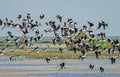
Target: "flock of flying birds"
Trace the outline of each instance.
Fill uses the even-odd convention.
[[[53,39],[52,38],[53,43],[59,42],[61,41],[61,37],[72,36],[70,35],[75,34],[83,30],[85,30],[90,34],[94,35],[96,34],[93,34],[93,30],[88,30],[95,26],[92,22],[88,21],[87,20],[88,26],[84,25],[83,24],[82,29],[76,27],[79,26],[78,23],[71,18],[69,18],[65,21],[63,21],[63,17],[60,15],[56,15],[53,19],[46,22],[42,23],[42,19],[43,20],[47,17],[44,14],[40,15],[36,20],[32,18],[31,14],[29,13],[28,13],[25,15],[19,14],[17,17],[17,21],[18,19],[19,23],[7,18],[5,18],[5,20],[0,19],[0,27],[2,31],[3,29],[11,27],[12,28],[17,28],[15,29],[19,28],[19,30],[23,33],[24,37],[20,42],[20,37],[18,37],[14,35],[13,35],[12,31],[9,31],[7,32],[8,36],[6,38],[7,43],[8,43],[12,40],[9,39],[14,39],[14,40],[16,47],[19,47],[24,44],[24,45],[29,46],[27,45],[32,45],[34,41],[35,42],[38,42],[41,38],[43,36],[48,33],[52,33]],[[97,30],[103,28],[105,30],[108,25],[106,22],[102,21],[100,22],[99,22],[97,27],[94,29]],[[31,32],[32,31],[34,32],[36,36],[33,36],[29,38],[29,41],[28,38],[25,36]],[[103,32],[100,33],[95,35],[100,36],[102,38],[106,37],[105,36],[105,33]],[[43,27],[47,27],[47,29],[44,29],[42,33],[41,30],[42,29],[38,29]],[[8,44],[7,47],[9,46]]]
[[[1,30],[5,29],[6,28],[19,28],[20,32],[22,32],[24,37],[25,38],[23,38],[13,35],[12,31],[8,31],[7,34],[8,34],[6,38],[6,42],[8,43],[7,47],[9,47],[9,42],[11,42],[10,38],[11,39],[13,39],[17,48],[21,47],[21,45],[24,45],[29,46],[33,45],[33,42],[38,42],[41,38],[42,37],[48,33],[52,33],[53,38],[52,41],[55,46],[56,41],[57,42],[60,42],[61,41],[61,37],[67,37],[67,38],[71,36],[80,32],[84,31],[84,30],[88,32],[88,33],[93,39],[96,36],[101,37],[103,40],[106,36],[104,32],[102,32],[97,34],[93,33],[95,29],[96,30],[101,29],[105,30],[108,25],[106,22],[102,21],[100,21],[97,25],[97,26],[91,22],[89,21],[87,21],[88,25],[79,26],[79,24],[71,18],[69,18],[65,21],[63,21],[63,17],[60,15],[56,15],[53,19],[43,23],[42,22],[43,19],[43,22],[46,17],[47,16],[43,14],[38,17],[38,19],[33,19],[30,13],[27,13],[25,16],[21,14],[20,13],[17,17],[17,21],[18,19],[19,23],[7,18],[5,18],[5,20],[0,19],[0,26]],[[35,36],[32,36],[28,38],[25,36],[30,33],[32,30],[35,34]],[[65,68],[65,64],[64,62],[60,64],[60,68],[62,69]],[[95,65],[90,64],[89,67],[92,70],[93,69]],[[104,72],[104,68],[102,67],[100,67],[100,71],[103,72]],[[48,29],[44,29],[42,33],[41,30],[42,27],[46,27]],[[51,58],[46,58],[46,62],[49,63],[50,59]],[[13,55],[12,57],[11,55],[10,60],[15,60]],[[35,51],[38,47],[37,47],[33,50]],[[62,52],[62,50],[60,47],[60,51]],[[108,41],[112,41],[110,40],[108,39]]]

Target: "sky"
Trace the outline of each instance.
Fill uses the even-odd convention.
[[[44,14],[46,15],[48,19],[52,18],[59,14],[65,19],[70,18],[72,18],[81,25],[87,24],[87,21],[90,21],[97,25],[99,21],[101,21],[103,20],[108,23],[109,27],[105,30],[106,35],[109,36],[120,36],[120,17],[120,0],[0,0],[0,19],[5,19],[7,16],[10,20],[11,19],[15,20],[18,14],[23,14],[30,13],[35,17],[39,16],[40,14]],[[20,35],[20,32],[15,29],[13,29],[9,28],[9,29],[0,30],[0,36],[5,36],[7,31],[11,31],[16,35]]]

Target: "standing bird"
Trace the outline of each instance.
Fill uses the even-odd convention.
[[[101,73],[104,72],[104,69],[101,65],[100,69]]]

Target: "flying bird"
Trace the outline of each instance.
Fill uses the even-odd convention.
[[[20,30],[24,33],[22,34],[26,34],[29,33],[27,28],[26,28],[23,30],[24,29]]]
[[[87,29],[87,26],[85,25],[83,25],[83,29],[87,30],[85,29]]]
[[[100,21],[97,28],[98,29],[100,29],[102,27],[102,23]]]
[[[62,62],[60,65],[60,69],[64,69],[63,68],[65,69],[65,62]]]
[[[38,46],[34,48],[33,51],[37,51],[37,50],[39,47]]]
[[[17,18],[20,20],[22,17],[22,15],[20,13]]]
[[[108,28],[108,24],[103,21],[101,21],[104,31],[106,28],[107,26]]]
[[[81,56],[80,54],[79,59],[81,59],[83,61],[86,57],[86,55]]]
[[[10,61],[16,61],[16,60],[15,56],[10,56],[9,60],[10,58]]]
[[[54,29],[56,31],[60,29],[60,23],[57,28],[56,26]]]
[[[40,15],[40,19],[42,19],[46,16],[44,14],[42,15]]]
[[[27,12],[27,16],[28,22],[30,18],[31,20],[31,16],[30,15],[32,14],[28,13]]]
[[[95,65],[90,64],[89,66],[90,70],[94,70],[93,69]]]
[[[59,15],[56,16],[56,17],[60,22],[61,24],[62,20],[62,17]]]
[[[73,23],[73,19],[71,18],[69,18],[68,20],[67,18],[67,22],[72,23]]]
[[[47,27],[49,25],[47,21],[45,24]]]
[[[52,32],[52,30],[50,29],[48,30],[44,30],[45,33]]]
[[[46,60],[46,61],[48,64],[50,60],[51,59],[47,57]]]
[[[3,23],[3,22],[0,18],[0,27]]]
[[[94,26],[94,24],[88,21],[87,21],[90,27],[90,28]]]

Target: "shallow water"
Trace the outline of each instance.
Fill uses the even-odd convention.
[[[86,58],[86,59],[82,61],[77,59],[51,59],[50,64],[46,63],[45,59],[30,59],[22,57],[22,60],[18,58],[17,57],[17,61],[9,61],[9,56],[0,56],[0,76],[4,75],[1,73],[3,73],[7,74],[5,73],[13,74],[14,77],[18,77],[17,76],[18,75],[14,76],[14,73],[21,75],[19,77],[21,76],[28,77],[30,76],[35,77],[33,76],[42,77],[120,77],[120,59],[118,59],[116,60],[116,64],[112,65],[111,63],[110,65],[110,60],[108,59],[100,59],[90,58]],[[64,69],[60,71],[58,66],[61,62],[65,62],[66,64],[66,69]],[[90,71],[88,66],[89,66],[90,63],[95,65],[95,70],[91,71]],[[101,66],[103,66],[105,68],[105,72],[104,73],[100,73],[99,69],[97,69]],[[114,70],[111,69],[115,68],[114,69]],[[7,75],[8,77],[10,76],[8,75]]]
[[[19,48],[9,47],[10,48],[6,48],[6,50],[21,50]],[[59,48],[46,48],[46,50],[59,50]],[[25,48],[28,50],[34,50],[34,48]],[[45,48],[39,48],[36,50],[43,50]],[[62,48],[65,50],[67,50],[67,48]],[[1,48],[0,47],[0,49],[1,49]]]
[[[30,74],[25,76],[37,76],[50,77],[120,77],[120,74],[118,73],[56,73],[52,74]]]
[[[12,50],[10,51],[15,50],[21,50],[19,48],[9,47],[10,48],[6,48],[6,50]],[[59,48],[46,48],[46,50],[59,50]],[[34,50],[34,48],[25,48],[28,50]],[[36,50],[44,50],[44,48],[39,48]],[[67,48],[63,48],[65,50],[69,50]],[[0,47],[0,49],[1,49],[1,48]]]
[[[40,67],[41,65],[41,67],[48,66],[57,66],[60,64],[58,63],[65,62],[68,67],[73,67],[71,66],[75,67],[73,66],[80,67],[85,67],[90,65],[88,64],[92,64],[96,66],[96,67],[100,66],[111,67],[116,66],[120,66],[120,59],[117,59],[115,64],[111,65],[113,64],[111,64],[109,59],[100,59],[90,58],[86,58],[86,59],[82,61],[77,59],[51,59],[50,63],[48,63],[50,64],[46,63],[45,59],[31,59],[23,57],[22,58],[16,57],[17,60],[15,61],[9,61],[9,56],[0,56],[0,68],[3,67],[16,67],[20,66],[18,67],[29,66],[31,67],[34,66],[38,67],[36,66]]]

